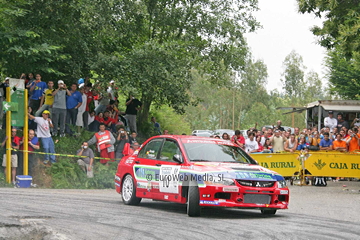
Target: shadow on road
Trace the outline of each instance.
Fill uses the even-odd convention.
[[[252,209],[246,210],[233,208],[203,207],[201,213],[201,217],[211,218],[218,219],[250,219],[273,218],[286,218],[287,216],[281,214],[282,211],[278,211],[276,215],[265,215],[261,214],[260,210]],[[142,201],[138,207],[143,208],[158,210],[169,213],[170,212],[175,213],[182,214],[186,215],[186,205],[182,204],[172,203],[168,202],[152,201]]]

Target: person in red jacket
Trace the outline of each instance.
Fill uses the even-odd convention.
[[[104,117],[103,119],[107,129],[111,130],[114,133],[116,133],[116,127],[115,129],[116,124],[116,120],[114,119],[110,116],[110,112],[109,111],[105,111],[104,113]]]
[[[106,127],[104,123],[100,123],[99,130],[99,132],[95,133],[93,137],[87,142],[89,146],[96,143],[97,144],[97,148],[100,153],[100,157],[105,158],[109,158],[113,160],[106,159],[102,159],[101,158],[100,163],[108,165],[109,160],[110,161],[114,161],[115,157],[115,150],[114,145],[116,140],[113,135],[110,131],[106,130]]]

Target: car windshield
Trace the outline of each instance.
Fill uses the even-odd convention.
[[[233,162],[251,164],[256,164],[258,163],[248,155],[239,147],[233,146],[232,144],[225,141],[213,141],[195,140],[191,140],[189,139],[184,141],[184,146],[188,157],[190,161],[197,161],[220,162]]]

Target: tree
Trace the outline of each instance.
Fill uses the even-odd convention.
[[[322,82],[320,78],[319,77],[318,73],[314,72],[315,71],[311,71],[306,74],[306,79],[305,84],[306,88],[305,93],[305,101],[308,102],[309,102],[322,99],[323,95]]]
[[[302,13],[313,13],[318,17],[324,19],[322,26],[314,26],[312,29],[313,34],[319,37],[319,43],[328,50],[328,57],[325,63],[329,69],[329,81],[332,86],[330,89],[333,94],[337,94],[346,99],[359,99],[360,83],[359,77],[360,67],[360,41],[358,34],[360,23],[360,6],[358,1],[350,0],[334,0],[330,1],[326,0],[298,0],[299,10]]]
[[[248,31],[254,31],[259,25],[252,14],[257,8],[257,0],[144,0],[104,1],[82,0],[51,0],[47,1],[37,0],[20,0],[10,1],[0,0],[3,5],[19,14],[9,14],[5,11],[0,12],[4,18],[1,28],[5,34],[0,35],[0,62],[6,75],[17,75],[24,71],[39,71],[45,75],[43,79],[55,79],[60,77],[65,80],[74,80],[91,72],[97,77],[99,88],[103,89],[110,79],[114,79],[121,88],[121,92],[127,95],[129,91],[137,91],[145,107],[140,113],[140,123],[146,123],[151,105],[167,104],[174,108],[179,114],[190,101],[187,90],[191,87],[191,69],[199,69],[202,75],[207,75],[207,80],[219,86],[227,85],[229,80],[222,75],[243,69],[249,52],[243,34]]]
[[[305,66],[303,65],[303,61],[302,57],[293,50],[285,59],[283,63],[284,72],[282,73],[283,79],[281,79],[286,96],[287,95],[291,98],[299,98],[303,97],[304,91],[304,85],[305,83],[304,78],[304,74]]]
[[[355,52],[360,53],[360,41],[358,37],[358,31],[360,23],[359,12],[360,14],[360,6],[357,1],[351,0],[302,0],[298,0],[299,11],[302,13],[314,13],[318,17],[324,19],[322,27],[314,26],[312,29],[313,34],[319,37],[319,43],[328,49],[332,49],[336,46],[339,46],[341,50],[345,55],[347,57],[351,57]]]
[[[331,82],[330,91],[332,95],[338,93],[342,98],[349,99],[360,99],[360,94],[359,96],[360,88],[360,78],[359,80],[360,73],[360,69],[358,65],[360,62],[354,59],[355,58],[349,59],[346,58],[343,53],[335,50],[327,52],[329,56],[326,61],[326,66],[327,64],[329,71],[328,73],[329,79],[330,84]]]
[[[2,50],[0,56],[0,60],[6,74],[16,76],[25,71],[30,72],[35,71],[45,75],[44,79],[52,79],[65,76],[65,79],[76,79],[90,72],[89,61],[90,52],[97,55],[96,46],[99,46],[93,38],[92,32],[88,26],[82,21],[81,14],[81,1],[72,0],[70,1],[41,1],[37,0],[25,1],[16,0],[11,7],[12,11],[9,15],[8,11],[3,12],[5,24],[1,25],[4,33],[0,38]],[[21,16],[17,15],[12,12],[20,12]]]
[[[207,0],[192,1],[188,0],[146,0],[142,1],[125,1],[117,7],[123,9],[123,14],[130,15],[138,20],[137,38],[134,43],[130,43],[132,49],[126,48],[120,49],[118,54],[121,58],[121,63],[118,70],[113,72],[123,85],[130,85],[137,89],[145,106],[140,114],[140,123],[146,122],[151,104],[168,104],[180,113],[184,111],[184,107],[190,103],[187,91],[192,81],[190,73],[191,69],[202,69],[201,74],[207,74],[211,82],[220,85],[227,84],[223,75],[231,69],[238,70],[243,68],[248,51],[243,34],[247,31],[252,31],[256,29],[258,24],[252,16],[250,11],[257,10],[257,0],[244,0],[240,1],[230,0],[225,1]],[[135,12],[130,13],[125,10],[131,9],[134,4],[138,6]],[[102,72],[110,73],[104,65]]]

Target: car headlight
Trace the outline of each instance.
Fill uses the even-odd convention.
[[[285,180],[281,180],[277,182],[278,186],[278,188],[285,188],[286,186],[286,181]]]

